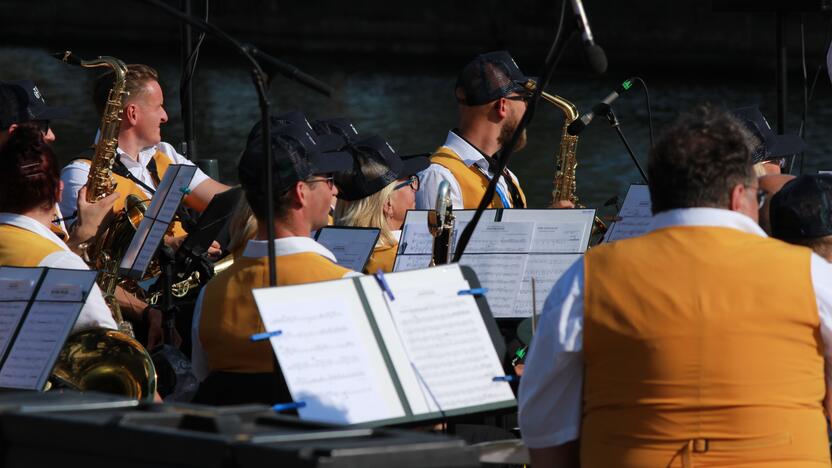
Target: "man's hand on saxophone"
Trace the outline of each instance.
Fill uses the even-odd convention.
[[[73,223],[69,229],[67,244],[73,252],[79,255],[83,258],[85,254],[82,244],[92,241],[102,224],[106,226],[109,224],[109,220],[113,215],[112,207],[118,199],[120,194],[115,192],[96,202],[86,202],[86,187],[82,187],[79,192],[79,196],[77,199],[77,220]]]

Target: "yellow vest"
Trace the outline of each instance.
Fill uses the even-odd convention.
[[[364,273],[369,274],[375,274],[380,267],[384,273],[392,272],[398,246],[398,241],[392,245],[387,247],[376,247],[370,257],[364,269]]]
[[[16,226],[5,224],[0,224],[0,266],[34,267],[39,265],[42,260],[47,256],[55,252],[63,250],[62,248],[53,242],[31,231]]]
[[[138,197],[142,200],[146,200],[149,207],[150,198],[137,184],[128,178],[113,173],[112,176],[116,183],[116,189],[120,196],[113,206],[113,211],[117,213],[124,209],[127,197],[132,194]],[[162,179],[167,169],[173,162],[167,154],[157,150],[153,157],[155,162],[159,178]],[[187,233],[182,227],[180,221],[174,221],[173,235],[177,237],[186,235]],[[92,161],[85,159],[79,159],[78,161],[89,165]]]
[[[252,343],[249,336],[264,331],[251,289],[268,286],[268,257],[255,258],[243,257],[236,259],[233,265],[212,279],[205,287],[199,326],[199,338],[206,355],[209,371],[216,371],[246,373],[267,373],[273,370],[273,352],[268,341]],[[301,284],[342,278],[349,270],[316,253],[305,252],[297,254],[278,256],[276,260],[278,272],[278,286]]]
[[[817,305],[810,276],[810,250],[728,228],[708,227],[676,227],[661,229],[641,237],[595,247],[585,256],[584,353],[585,372],[581,454],[582,465],[591,467],[702,466],[706,465],[785,467],[829,466],[830,458],[822,402],[825,393],[824,368]]]
[[[460,187],[463,206],[464,209],[476,209],[482,198],[490,181],[480,170],[473,166],[467,166],[458,155],[449,148],[442,146],[430,158],[431,164],[437,164],[449,170],[456,180]],[[504,208],[503,204],[496,192],[491,202],[486,208]],[[527,206],[525,196],[518,182],[516,185],[524,205]],[[505,193],[506,196],[511,199],[510,193]]]

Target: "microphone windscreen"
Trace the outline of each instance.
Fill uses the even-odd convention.
[[[590,67],[595,74],[601,75],[606,71],[608,63],[606,55],[603,49],[595,43],[586,48],[586,56],[589,63]]]

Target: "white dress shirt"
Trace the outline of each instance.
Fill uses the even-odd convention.
[[[66,244],[62,241],[48,228],[36,220],[23,215],[11,213],[0,213],[0,223],[14,226],[34,233],[52,242],[62,249],[52,253],[43,258],[37,265],[43,267],[82,270],[90,270],[85,262],[76,254],[70,251]],[[110,310],[105,302],[99,287],[96,283],[90,291],[86,301],[72,330],[73,331],[94,327],[101,327],[113,329],[117,329],[115,321]]]
[[[151,175],[147,169],[147,165],[158,150],[170,157],[173,164],[194,165],[192,161],[181,155],[169,143],[161,142],[156,145],[142,149],[139,153],[137,161],[124,153],[121,148],[116,149],[118,156],[130,173],[149,187],[157,187]],[[90,164],[75,160],[61,170],[61,179],[64,185],[60,207],[62,213],[66,216],[70,216],[77,211],[77,196],[79,191],[87,182],[90,170]],[[197,169],[189,186],[192,191],[208,177],[203,171]],[[150,197],[153,195],[139,185],[140,189]]]
[[[583,372],[582,341],[583,337],[584,267],[583,258],[571,266],[552,289],[545,303],[527,359],[519,393],[519,412],[521,432],[526,445],[531,448],[541,448],[564,444],[579,437],[581,421]],[[732,211],[712,208],[674,209],[658,214],[652,218],[651,230],[674,226],[706,226],[731,228],[765,237],[764,231],[749,217]],[[820,326],[826,364],[832,363],[832,264],[812,253],[810,267],[820,319]],[[826,376],[827,389],[832,388],[832,375],[827,365]]]
[[[431,164],[428,168],[419,173],[420,187],[416,194],[416,209],[434,209],[436,204],[438,186],[444,179],[450,183],[451,200],[454,210],[463,209],[463,205],[460,186],[450,171],[446,168],[438,164]],[[459,156],[468,167],[474,166],[490,180],[493,176],[489,171],[488,162],[480,151],[454,132],[450,131],[443,146],[450,149]],[[497,193],[509,203],[505,206],[512,206],[512,199],[503,176],[498,182]],[[508,171],[516,185],[519,185],[514,174]],[[477,199],[475,204],[480,203]]]
[[[302,253],[316,253],[336,263],[336,258],[333,253],[310,237],[297,237],[275,238],[274,243],[276,257],[284,256]],[[195,304],[191,330],[192,344],[191,360],[193,373],[200,382],[208,376],[209,372],[206,355],[199,339],[199,326],[201,315],[202,304],[205,288],[202,288]],[[251,258],[260,258],[268,256],[268,246],[266,241],[260,240],[249,240],[241,256]],[[360,276],[359,272],[349,271],[343,277]]]

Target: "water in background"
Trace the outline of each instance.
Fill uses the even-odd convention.
[[[301,108],[311,118],[350,117],[360,132],[381,134],[402,154],[428,152],[440,145],[457,118],[452,89],[460,64],[441,65],[408,61],[361,61],[340,57],[333,59],[295,59],[287,60],[334,87],[336,94],[332,99],[324,97],[278,75],[269,90],[273,114]],[[213,58],[201,61],[194,82],[195,116],[199,158],[219,158],[222,181],[236,182],[236,163],[252,124],[259,119],[259,110],[250,72],[236,55],[224,60]],[[74,112],[70,118],[52,123],[57,139],[55,146],[64,164],[91,142],[99,123],[90,98],[93,80],[99,71],[68,66],[50,57],[46,50],[31,48],[0,48],[0,80],[33,78],[51,105],[70,107]],[[757,104],[776,127],[774,75],[749,79],[718,76],[718,71],[711,70],[701,76],[642,76],[648,83],[656,133],[680,111],[706,101],[731,108]],[[578,147],[578,193],[584,203],[594,208],[615,195],[623,196],[630,183],[640,182],[640,177],[614,130],[602,119],[597,120],[581,135]],[[514,155],[509,167],[518,175],[532,207],[541,207],[549,202],[556,155],[564,118],[558,109],[542,102],[528,132],[528,147]],[[832,131],[832,94],[828,78],[823,71],[809,112],[805,171],[832,170],[832,140],[826,136]],[[139,52],[121,58],[126,62],[144,62],[158,69],[162,78],[170,121],[162,128],[163,138],[178,147],[184,137],[179,104],[179,62],[174,50],[169,56]],[[590,79],[580,75],[557,74],[549,90],[573,102],[582,113],[610,92],[627,75],[610,72],[602,78]],[[648,115],[642,89],[637,86],[613,105],[632,147],[644,165],[649,146]],[[796,134],[803,106],[798,81],[792,81],[787,129]],[[102,52],[77,50],[78,55],[89,60]]]

